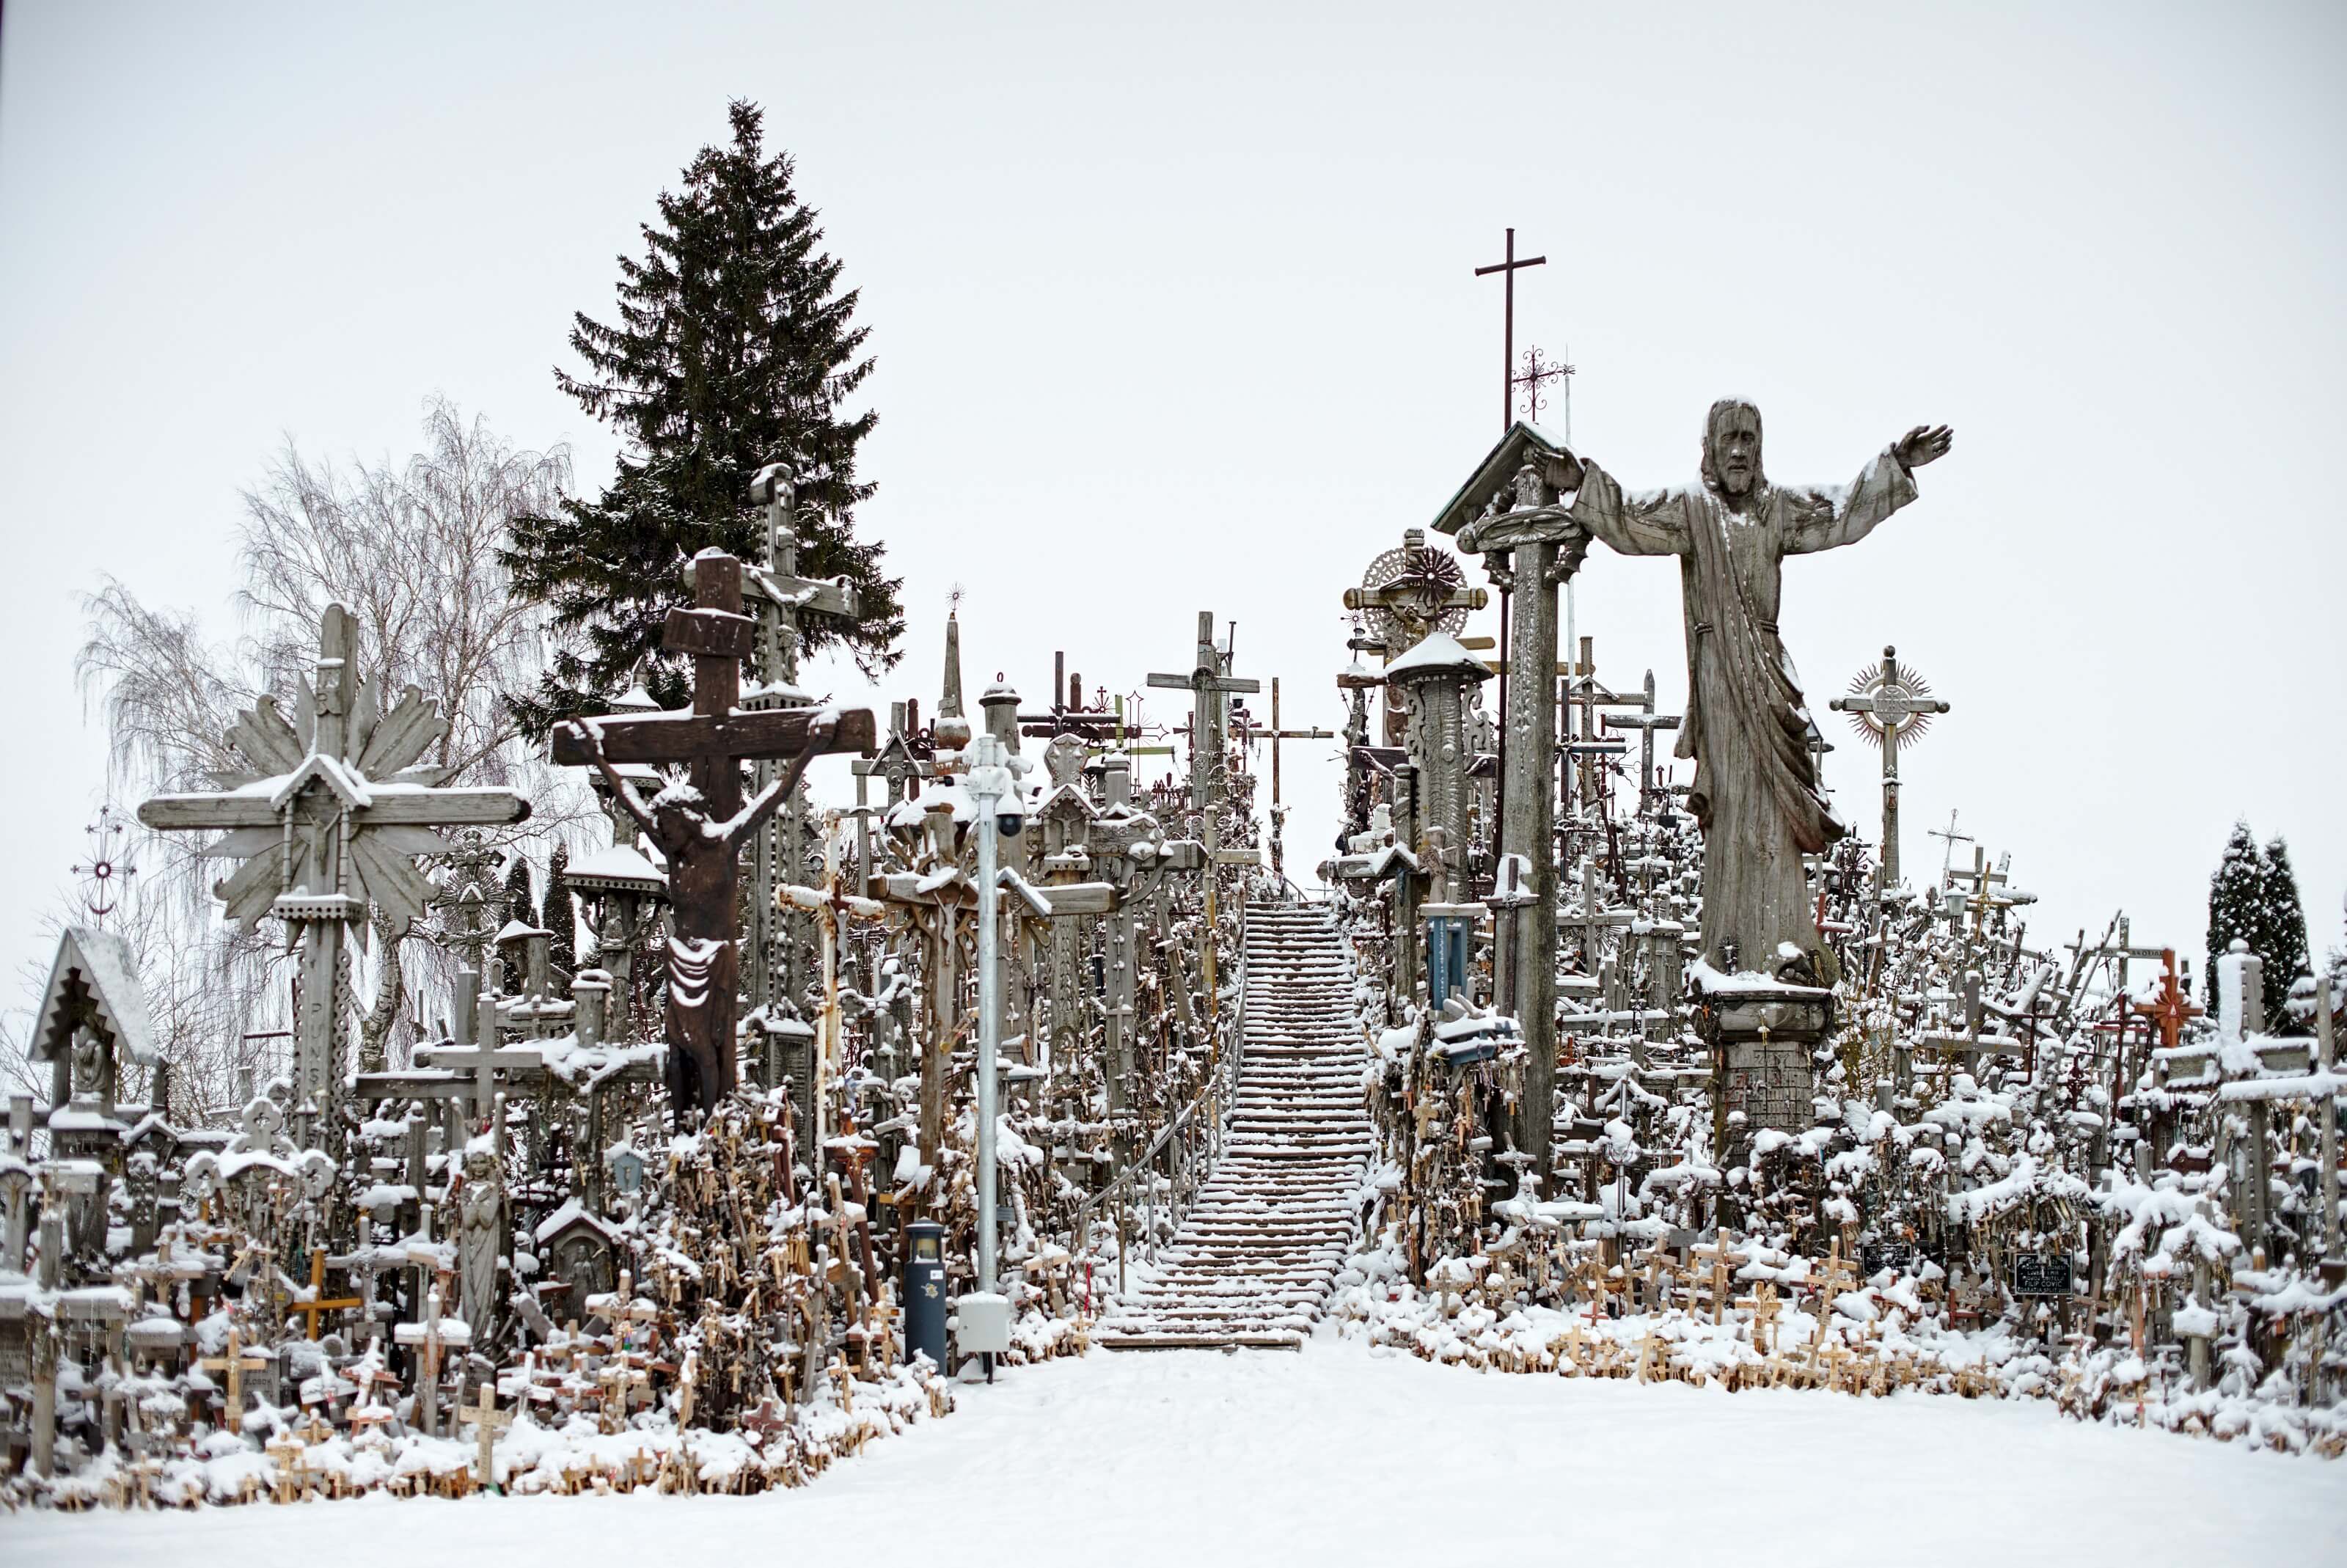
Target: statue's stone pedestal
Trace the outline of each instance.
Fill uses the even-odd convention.
[[[1692,973],[1698,1030],[1712,1049],[1714,1066],[1715,1149],[1723,1172],[1747,1163],[1753,1134],[1767,1129],[1799,1135],[1814,1125],[1815,1073],[1811,1052],[1833,1028],[1833,992],[1824,989],[1785,985],[1754,974],[1727,974],[1699,964]]]

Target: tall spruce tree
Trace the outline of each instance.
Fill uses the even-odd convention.
[[[2208,963],[2203,972],[2208,1002],[2213,1009],[2216,1001],[2217,961],[2237,938],[2248,941],[2254,949],[2260,938],[2260,917],[2265,890],[2266,866],[2248,823],[2242,819],[2236,822],[2210,882],[2207,934]]]
[[[576,938],[577,916],[567,877],[569,860],[567,847],[558,843],[551,852],[539,924],[552,934],[548,951],[552,966],[566,972],[577,971]]]
[[[816,213],[794,195],[790,156],[764,150],[760,108],[740,100],[730,105],[731,143],[703,148],[684,170],[682,190],[661,194],[641,259],[620,258],[616,316],[610,325],[579,313],[569,339],[585,372],[556,371],[559,386],[623,438],[615,477],[598,500],[566,499],[558,516],[516,518],[506,559],[518,590],[547,602],[568,638],[533,697],[516,702],[517,713],[537,732],[567,716],[606,710],[610,698],[639,682],[664,706],[689,701],[689,661],[660,649],[667,610],[689,600],[682,565],[710,546],[754,560],[764,552],[762,519],[747,496],[750,477],[767,462],[788,461],[801,482],[798,569],[803,577],[846,579],[862,599],[856,620],[802,613],[803,650],[843,644],[867,672],[894,664],[904,625],[897,579],[883,574],[884,546],[856,538],[853,510],[875,487],[856,478],[856,448],[876,423],[871,410],[846,418],[844,405],[875,367],[858,354],[869,329],[850,324],[858,293],[835,290],[842,264],[823,252]]]
[[[538,911],[531,889],[530,868],[526,858],[518,855],[507,870],[505,881],[504,924],[519,921],[527,925],[536,924]]]
[[[2291,986],[2301,975],[2311,972],[2307,926],[2302,902],[2284,839],[2278,835],[2267,844],[2262,856],[2258,932],[2250,940],[2263,960],[2263,987],[2268,1029],[2280,1030],[2289,1016],[2286,1009]]]

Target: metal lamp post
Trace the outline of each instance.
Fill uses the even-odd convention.
[[[1014,789],[1004,746],[995,735],[982,734],[974,737],[966,753],[969,762],[965,786],[974,807],[978,865],[978,949],[979,1020],[977,1070],[977,1126],[978,1290],[989,1294],[995,1291],[998,1242],[996,1139],[997,1068],[1000,1024],[997,815],[1000,801]]]

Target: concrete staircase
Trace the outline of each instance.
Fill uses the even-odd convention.
[[[1153,1276],[1102,1320],[1094,1342],[1112,1349],[1242,1346],[1296,1348],[1310,1332],[1352,1235],[1354,1194],[1374,1141],[1360,1081],[1367,1054],[1353,1009],[1351,956],[1324,909],[1305,904],[1249,904],[1245,929],[1246,983],[1243,1061],[1224,1152]]]

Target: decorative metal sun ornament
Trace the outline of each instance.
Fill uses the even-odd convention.
[[[92,842],[88,861],[69,867],[78,879],[81,899],[96,923],[102,927],[107,917],[118,909],[127,891],[129,880],[138,869],[130,860],[126,845],[127,825],[109,804],[101,805],[96,820],[84,829]]]
[[[1369,631],[1391,654],[1400,652],[1435,630],[1456,636],[1465,626],[1469,614],[1464,571],[1456,557],[1424,544],[1421,532],[1412,529],[1402,546],[1381,552],[1366,569],[1358,593],[1348,597],[1366,613]]]
[[[1945,712],[1945,706],[1932,700],[1932,685],[1922,674],[1886,648],[1884,660],[1863,668],[1848,687],[1851,696],[1870,700],[1863,707],[1840,700],[1832,705],[1848,712],[1854,729],[1879,749],[1894,731],[1900,743],[1911,743],[1928,731],[1933,712]]]

